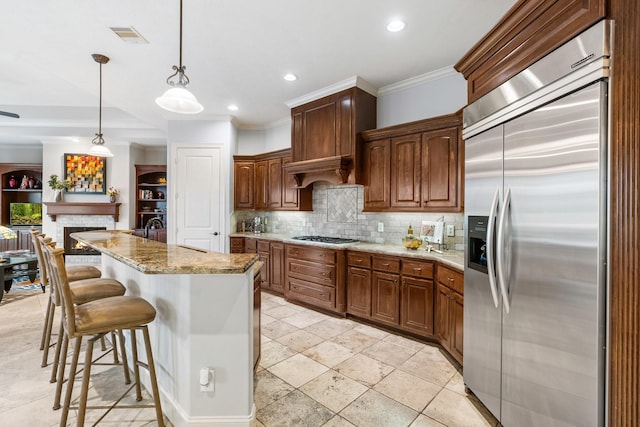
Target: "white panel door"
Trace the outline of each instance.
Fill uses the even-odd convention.
[[[222,252],[223,248],[221,237],[223,204],[221,185],[221,163],[222,155],[220,147],[210,147],[196,148],[178,147],[176,151],[176,201],[176,244],[200,248],[213,251]]]

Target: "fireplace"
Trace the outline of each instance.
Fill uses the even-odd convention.
[[[100,252],[93,249],[85,245],[70,237],[70,234],[80,232],[100,230],[106,230],[106,227],[64,227],[64,246],[65,256],[70,255],[100,255]]]

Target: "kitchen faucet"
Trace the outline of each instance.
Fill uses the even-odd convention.
[[[148,230],[151,229],[163,229],[165,228],[164,223],[160,217],[154,217],[150,219],[149,219],[146,224],[144,228],[144,237],[148,239]]]

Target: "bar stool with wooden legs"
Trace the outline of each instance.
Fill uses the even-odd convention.
[[[52,286],[50,286],[50,292],[40,346],[40,350],[44,350],[41,366],[46,367],[48,363],[48,355],[51,344],[51,337],[55,308],[59,303],[56,299]],[[48,243],[52,240],[43,234],[40,234],[38,230],[30,229],[32,242],[36,253],[40,269],[39,274],[41,285],[44,289],[49,284],[46,266],[43,257],[41,244],[37,237],[40,236]],[[88,265],[67,266],[67,274],[70,282],[87,279],[100,278],[102,273],[98,268]]]
[[[63,409],[59,426],[66,426],[78,361],[83,338],[88,337],[77,419],[77,426],[82,426],[85,419],[94,343],[103,336],[114,330],[130,329],[135,383],[126,390],[125,395],[135,386],[137,402],[142,400],[139,366],[148,368],[157,420],[159,426],[164,427],[164,423],[156,378],[155,368],[147,324],[155,319],[156,311],[152,305],[142,298],[134,296],[119,296],[105,298],[75,306],[73,302],[63,259],[64,250],[47,247],[51,270],[52,281],[61,296],[65,339],[75,339],[75,343]],[[147,359],[147,363],[138,360],[135,330],[142,330]],[[107,409],[98,422],[119,403],[122,397]],[[134,408],[149,407],[149,405],[125,405],[118,408]]]
[[[115,279],[97,278],[93,279],[78,280],[69,283],[72,294],[73,303],[77,305],[107,297],[124,295],[126,288]],[[50,382],[58,382],[54,398],[53,409],[59,409],[64,378],[68,346],[68,340],[64,341],[64,328],[63,324],[64,320],[61,316],[59,331],[59,338],[55,350]],[[35,237],[43,256],[42,268],[46,275],[51,269],[51,264],[46,247],[55,248],[55,243],[40,235]],[[121,330],[118,334],[122,352],[122,365],[124,370],[125,384],[131,383],[124,345],[124,337]],[[61,299],[54,277],[50,277],[50,284],[56,305],[60,305]],[[112,332],[112,349],[114,357],[114,364],[119,364],[117,346],[115,336]],[[104,339],[102,339],[102,350],[105,351]]]

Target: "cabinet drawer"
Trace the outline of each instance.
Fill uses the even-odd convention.
[[[402,269],[401,271],[404,276],[412,276],[414,277],[432,279],[433,277],[433,272],[434,266],[432,262],[428,262],[402,259]]]
[[[300,279],[328,286],[335,286],[335,266],[331,266],[300,260],[288,260],[288,273],[290,277],[296,277]]]
[[[328,250],[309,246],[297,246],[287,245],[287,258],[294,258],[320,262],[328,264],[335,264],[336,260],[336,252],[332,250]]]
[[[372,259],[373,269],[379,271],[390,272],[395,273],[399,273],[400,269],[400,260],[397,258],[391,258],[385,257],[373,256]]]
[[[462,273],[452,269],[439,265],[437,271],[437,280],[442,284],[462,294],[464,293],[464,277]]]
[[[366,268],[371,268],[371,255],[359,252],[348,252],[347,257],[347,265],[352,266]]]
[[[289,279],[287,284],[288,288],[287,296],[308,303],[329,308],[333,308],[335,299],[335,289],[330,287],[298,280],[292,278]]]
[[[252,238],[246,238],[245,241],[245,252],[248,253],[256,253],[257,251],[257,240]]]
[[[257,243],[257,251],[260,252],[269,252],[270,250],[270,245],[269,241],[258,240]]]
[[[232,237],[230,240],[230,247],[231,253],[243,253],[244,251],[244,240],[246,240],[242,237]]]

